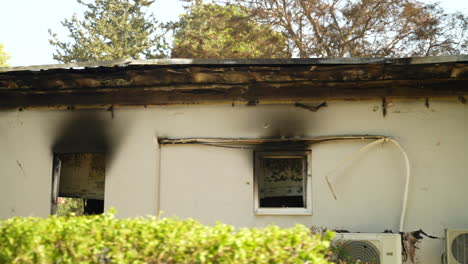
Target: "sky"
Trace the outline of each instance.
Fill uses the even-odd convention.
[[[5,44],[5,49],[11,56],[9,63],[14,66],[42,65],[59,63],[52,58],[55,48],[48,43],[49,36],[48,29],[51,29],[61,37],[65,37],[67,32],[60,22],[67,18],[71,18],[74,12],[79,14],[83,12],[84,8],[74,0],[0,0],[0,43]],[[178,16],[184,12],[181,3],[177,0],[156,0],[149,11],[155,14],[156,18],[162,22],[173,21],[177,20]],[[468,14],[468,0],[443,0],[439,2],[447,11],[462,11]],[[429,3],[434,1],[428,0],[422,1]]]

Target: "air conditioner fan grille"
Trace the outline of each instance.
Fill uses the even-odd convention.
[[[339,247],[337,257],[338,263],[351,263],[380,264],[380,256],[379,251],[375,245],[370,242],[366,241],[344,241]]]
[[[451,250],[453,257],[461,264],[468,264],[468,233],[464,233],[459,235],[454,238],[452,243]]]

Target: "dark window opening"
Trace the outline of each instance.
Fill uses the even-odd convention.
[[[273,208],[282,207],[280,208],[287,207],[304,207],[304,203],[303,198],[302,196],[277,196],[273,197],[269,197],[261,198],[260,201],[260,207],[268,207]]]
[[[268,209],[282,208],[301,209],[309,208],[308,205],[307,193],[310,192],[309,187],[307,174],[308,168],[308,158],[311,151],[257,151],[255,154],[255,172],[256,208],[259,209],[263,208]]]
[[[52,204],[51,213],[61,216],[79,215],[89,215],[100,214],[104,212],[104,198],[105,176],[105,155],[101,153],[69,153],[65,154],[54,154],[54,162],[52,186]]]
[[[91,215],[102,214],[104,211],[104,200],[90,199],[76,198],[62,197],[58,197],[57,202],[57,210],[56,214],[59,216],[74,216]]]

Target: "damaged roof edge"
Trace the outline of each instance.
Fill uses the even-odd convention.
[[[181,59],[165,59],[135,60],[127,59],[96,62],[86,62],[62,64],[39,65],[29,66],[0,67],[0,72],[25,71],[34,71],[58,69],[83,68],[104,67],[123,67],[131,65],[213,65],[221,66],[227,65],[349,65],[372,64],[386,64],[401,65],[424,64],[463,62],[468,62],[468,55],[455,55],[453,56],[441,56],[419,57],[397,58],[308,58],[304,59],[300,58],[282,59]]]
[[[468,55],[459,56],[407,58],[395,59],[360,58],[312,59],[254,59],[222,60],[160,59],[144,61],[123,60],[94,63],[84,63],[42,66],[5,68],[6,72],[0,72],[0,108],[59,108],[64,106],[68,108],[97,106],[144,106],[194,104],[233,104],[238,102],[254,105],[260,103],[298,103],[337,100],[354,100],[412,98],[463,98],[459,100],[465,102],[468,95]]]

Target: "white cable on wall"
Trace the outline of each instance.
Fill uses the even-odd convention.
[[[338,174],[336,173],[344,169],[345,169],[368,150],[372,147],[380,143],[384,142],[386,138],[381,138],[383,139],[376,140],[366,145],[342,161],[337,167],[337,168],[329,172],[325,177],[325,178],[330,189],[336,201],[338,199],[337,198],[336,194],[333,189],[331,182],[336,182],[336,178],[331,181],[329,176]]]
[[[400,221],[399,230],[401,232],[403,232],[403,228],[406,215],[407,203],[409,189],[410,177],[410,164],[409,159],[406,152],[400,144],[395,140],[394,139],[388,138],[391,142],[395,144],[400,150],[402,152],[405,159],[406,171],[406,179],[405,183],[403,200],[402,205],[402,209],[400,217]]]
[[[347,168],[354,161],[375,145],[389,141],[396,145],[403,155],[405,160],[406,170],[406,178],[403,197],[401,214],[400,215],[399,231],[402,232],[406,215],[407,204],[408,194],[410,179],[410,165],[409,160],[407,154],[400,144],[395,140],[391,138],[381,138],[383,139],[376,140],[366,145],[351,155],[349,157],[339,164],[339,166],[325,175],[325,179],[333,196],[337,200],[336,194],[332,186],[332,182],[330,180],[330,175],[336,175],[336,172]],[[337,180],[335,179],[332,181],[334,182]]]

